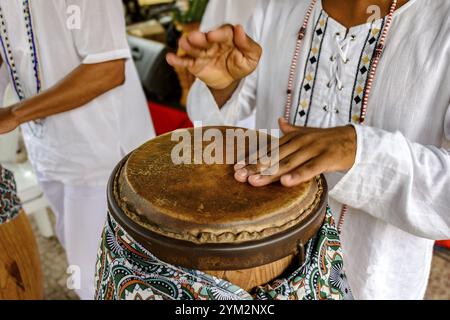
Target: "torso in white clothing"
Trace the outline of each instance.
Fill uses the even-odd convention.
[[[54,85],[82,63],[98,63],[118,59],[128,59],[126,69],[126,84],[109,92],[80,108],[33,123],[25,124],[22,128],[30,158],[40,177],[46,180],[56,180],[74,184],[104,185],[114,165],[126,153],[154,136],[154,131],[135,67],[131,60],[130,52],[126,39],[125,26],[121,1],[98,0],[94,1],[73,0],[63,1],[31,0],[27,1],[2,1],[0,5],[4,26],[0,32],[2,43],[1,52],[4,62],[8,64],[10,81],[18,98],[28,98]]]
[[[450,19],[450,2],[443,0],[411,0],[396,11],[370,96],[365,127],[357,126],[358,152],[355,167],[347,173],[328,174],[327,179],[330,186],[330,206],[338,219],[343,202],[350,205],[342,236],[347,274],[355,297],[361,299],[422,299],[426,289],[432,254],[433,241],[428,239],[450,238],[450,202],[448,195],[450,188],[450,153],[441,146],[450,140]],[[296,77],[291,121],[300,126],[333,127],[358,122],[369,67],[385,20],[381,19],[348,30],[326,14],[319,0],[311,17],[300,55]],[[263,129],[277,129],[278,119],[283,116],[289,72],[299,30],[310,4],[310,0],[262,0],[247,28],[248,33],[263,47],[263,55],[257,70],[242,83],[240,89],[220,111],[207,87],[199,81],[195,83],[189,99],[188,110],[192,119],[207,125],[225,124],[232,125],[256,110],[257,127]]]

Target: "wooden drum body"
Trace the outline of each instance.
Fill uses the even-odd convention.
[[[30,223],[25,213],[21,212],[14,220],[0,226],[0,300],[39,300],[43,299],[44,295],[43,279],[37,245]]]
[[[164,262],[191,269],[200,270],[231,282],[246,290],[265,284],[280,276],[291,266],[297,266],[304,261],[304,246],[319,230],[325,217],[327,188],[325,178],[318,177],[295,188],[284,188],[280,183],[261,188],[255,188],[247,184],[238,183],[234,178],[234,170],[232,164],[174,164],[171,155],[179,141],[172,141],[173,136],[168,134],[150,141],[132,153],[117,166],[110,180],[108,189],[109,212],[131,237]],[[225,136],[225,130],[241,129],[224,127],[216,127]],[[183,131],[194,136],[194,129]],[[210,143],[204,141],[203,148]]]

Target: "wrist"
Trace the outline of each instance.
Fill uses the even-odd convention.
[[[20,121],[20,119],[18,107],[17,105],[12,105],[14,106],[7,107],[8,113],[8,118],[9,118],[11,122],[18,124],[16,125],[18,126],[23,123]]]
[[[237,81],[233,81],[232,83],[225,87],[216,87],[208,85],[208,87],[211,91],[211,92],[215,94],[215,93],[220,94],[228,93],[231,91],[235,91],[238,86],[241,80],[235,80]]]
[[[355,127],[352,125],[348,125],[346,126],[346,130],[348,145],[348,150],[347,152],[350,158],[350,162],[348,168],[346,169],[352,169],[350,168],[354,166],[356,160],[357,150],[357,133]]]
[[[220,108],[225,105],[227,101],[231,98],[233,94],[239,86],[240,82],[240,80],[234,82],[230,85],[227,87],[223,89],[216,89],[208,86],[208,87],[212,94],[215,100],[219,107]]]

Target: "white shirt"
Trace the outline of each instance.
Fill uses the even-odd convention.
[[[2,1],[0,5],[3,13],[6,29],[1,31],[3,43],[9,42],[12,53],[9,58],[0,46],[3,61],[8,64],[14,62],[23,94],[27,99],[37,93],[36,78],[34,72],[33,53],[35,49],[39,68],[43,91],[53,86],[81,64],[93,64],[118,59],[127,59],[125,84],[99,97],[82,107],[69,112],[49,117],[43,121],[43,126],[25,123],[22,127],[30,159],[38,174],[43,180],[56,180],[76,185],[105,185],[112,170],[124,155],[154,136],[154,130],[135,66],[132,61],[126,37],[123,7],[120,0],[61,0],[56,1],[40,0],[30,0],[30,7],[33,36],[33,42],[27,34],[29,30],[25,18],[23,1]],[[11,86],[17,87],[16,83],[12,81]]]
[[[212,30],[226,23],[233,24],[244,24],[248,21],[257,5],[259,0],[210,0],[204,15],[202,19],[201,28],[203,32]]]
[[[450,138],[450,19],[450,0],[412,0],[396,11],[369,101],[365,126],[355,125],[357,133],[357,154],[355,166],[349,172],[326,175],[330,188],[329,203],[337,222],[343,202],[350,206],[342,234],[345,269],[355,297],[359,299],[422,299],[427,287],[433,249],[433,240],[450,238],[450,156],[448,145]],[[320,0],[313,12],[303,44],[298,66],[291,118],[296,124],[317,127],[334,127],[348,124],[350,120],[358,120],[360,91],[366,82],[364,67],[370,62],[383,20],[357,26],[348,30],[323,12]],[[249,34],[262,45],[264,52],[257,71],[242,82],[240,88],[223,108],[219,109],[207,87],[200,81],[196,82],[189,97],[188,111],[193,121],[203,121],[203,125],[234,124],[256,109],[257,128],[278,129],[277,119],[283,116],[289,72],[296,42],[296,37],[310,1],[304,0],[262,0],[248,27]]]

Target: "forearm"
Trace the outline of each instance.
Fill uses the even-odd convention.
[[[30,98],[10,107],[13,115],[20,124],[65,112],[81,107],[105,93],[123,84],[125,80],[125,60],[117,60],[103,63],[88,65],[82,64],[69,74],[62,80],[54,86],[34,97]]]

